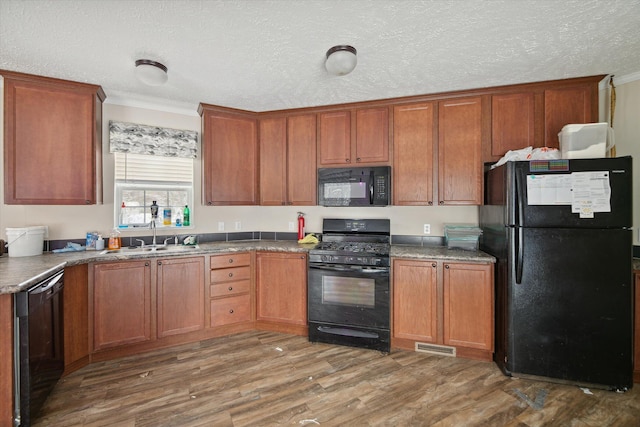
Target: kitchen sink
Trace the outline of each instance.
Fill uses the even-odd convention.
[[[170,244],[166,245],[150,245],[131,247],[125,247],[118,249],[107,249],[100,252],[100,255],[113,254],[132,254],[152,252],[174,253],[179,252],[177,253],[190,252],[199,249],[199,245],[173,245]]]

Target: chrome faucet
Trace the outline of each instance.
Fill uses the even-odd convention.
[[[153,201],[152,205],[151,206],[151,217],[150,228],[151,228],[153,232],[152,247],[155,248],[156,246],[156,223],[158,216],[158,208],[159,208],[156,201]]]

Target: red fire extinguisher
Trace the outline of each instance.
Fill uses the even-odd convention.
[[[304,238],[304,229],[305,223],[304,216],[305,214],[301,212],[298,212],[298,240],[300,240]]]

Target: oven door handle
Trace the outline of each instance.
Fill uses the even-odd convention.
[[[389,273],[389,268],[380,268],[361,266],[344,266],[325,264],[313,264],[308,267],[311,269],[315,269],[331,271],[354,272],[370,274],[383,273]]]

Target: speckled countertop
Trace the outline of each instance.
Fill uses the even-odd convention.
[[[27,288],[53,273],[62,269],[66,266],[70,266],[93,262],[160,257],[166,257],[212,254],[226,252],[234,252],[254,250],[261,251],[307,252],[316,245],[310,244],[299,244],[294,241],[249,240],[251,241],[201,243],[198,249],[192,249],[176,252],[167,252],[163,251],[127,253],[126,249],[119,253],[102,255],[100,251],[93,251],[54,253],[47,253],[38,256],[24,257],[12,257],[4,256],[0,257],[0,294],[15,293]],[[391,249],[391,256],[405,258],[455,260],[469,262],[495,262],[495,258],[482,252],[460,250],[443,247],[428,247],[397,245],[393,245]]]

